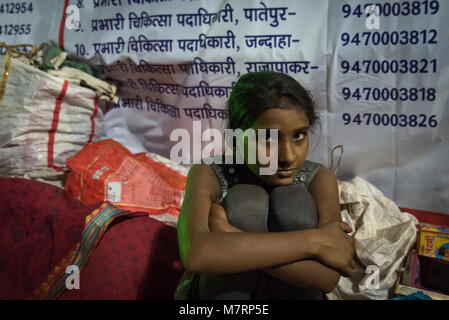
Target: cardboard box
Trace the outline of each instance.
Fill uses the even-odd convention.
[[[449,227],[440,226],[425,224],[420,227],[418,238],[418,245],[417,249],[419,254],[425,256],[432,257],[449,261]]]
[[[449,293],[449,261],[442,259],[420,255],[414,250],[412,250],[407,257],[401,277],[400,284],[419,289],[432,291],[448,295]]]
[[[419,262],[417,252],[413,249],[407,256],[405,263],[404,268],[402,272],[401,279],[400,283],[407,286],[412,287],[417,287],[420,285],[419,272]]]

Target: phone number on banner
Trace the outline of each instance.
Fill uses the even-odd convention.
[[[435,59],[430,60],[424,59],[417,60],[417,59],[406,60],[405,58],[400,60],[358,60],[352,63],[344,59],[341,63],[341,68],[343,73],[353,72],[358,73],[384,73],[382,74],[391,73],[395,74],[398,73],[404,74],[405,73],[437,73],[437,60]]]
[[[351,15],[359,18],[362,16],[370,16],[366,9],[374,5],[376,8],[377,13],[381,16],[398,16],[421,15],[436,14],[439,10],[439,2],[434,0],[432,1],[425,0],[423,1],[415,1],[411,2],[407,1],[397,2],[371,3],[367,3],[363,5],[359,4],[354,7],[348,4],[344,4],[342,7],[343,18],[349,18]]]
[[[7,24],[3,25],[0,25],[0,36],[6,36],[23,35],[27,35],[31,33],[31,24]]]
[[[344,125],[356,124],[359,125],[390,126],[395,127],[429,127],[433,128],[437,127],[438,123],[436,119],[436,115],[429,116],[425,114],[389,114],[385,113],[381,114],[377,113],[364,113],[362,114],[358,113],[353,116],[347,112],[342,115],[342,120],[344,121]]]
[[[10,3],[0,4],[0,14],[24,14],[28,12],[31,13],[33,12],[33,5],[32,3],[22,2],[8,2]]]
[[[357,46],[362,45],[366,46],[371,45],[377,46],[378,45],[409,45],[432,44],[437,44],[437,30],[433,29],[427,30],[394,31],[388,32],[389,31],[380,32],[377,31],[371,32],[366,31],[361,33],[358,32],[351,36],[349,33],[345,32],[341,34],[342,45],[345,46],[353,44]]]
[[[389,101],[435,101],[435,88],[373,88],[369,87],[359,88],[353,88],[343,87],[342,92],[345,100],[352,99],[358,100]]]

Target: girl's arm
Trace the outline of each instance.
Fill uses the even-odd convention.
[[[339,282],[341,274],[333,268],[322,264],[317,261],[307,260],[285,265],[278,267],[265,269],[266,272],[280,279],[300,287],[313,287],[327,293],[331,292]],[[324,167],[320,167],[309,187],[310,192],[315,201],[317,207],[319,218],[319,228],[327,228],[328,223],[341,222],[341,214],[339,202],[338,188],[337,179],[332,171]],[[354,261],[351,261],[351,267],[355,266]],[[351,232],[349,226],[347,232]]]
[[[317,289],[325,293],[331,293],[338,283],[340,278],[340,273],[335,270],[324,265],[314,260],[305,260],[278,267],[264,269],[265,272],[281,280],[301,288],[310,288]]]
[[[333,269],[326,266],[315,260],[303,260],[280,266],[265,268],[262,270],[279,279],[296,286],[303,288],[313,288],[328,293],[332,291],[340,279],[340,273]],[[215,232],[244,232],[229,224],[226,217],[226,213],[224,209],[221,205],[214,203],[212,206],[210,225],[211,230]]]
[[[344,274],[349,274],[352,270],[351,266],[352,256],[352,240],[344,233],[345,224],[336,224],[324,230],[314,229],[298,231],[273,233],[235,232],[210,232],[209,223],[209,216],[212,204],[218,197],[220,188],[217,178],[210,167],[204,164],[192,166],[187,178],[186,192],[178,222],[178,237],[181,259],[186,269],[201,273],[234,273],[288,264],[301,260],[316,259],[332,266]]]
[[[327,293],[331,292],[335,287],[339,281],[341,274],[333,268],[327,266],[315,260],[305,260],[283,265],[266,268],[262,270],[279,279],[302,288],[314,288]],[[328,169],[321,167],[312,182],[309,189],[316,202],[319,216],[319,224],[320,228],[325,230],[331,228],[335,225],[340,223],[341,219],[339,207],[337,181],[335,175]],[[226,214],[223,207],[213,203],[213,212],[211,212],[211,224],[212,230],[226,232],[236,232],[241,231],[227,223]],[[345,232],[351,232],[348,226]]]
[[[309,191],[314,199],[317,207],[319,218],[319,225],[320,227],[329,222],[334,221],[342,221],[341,216],[337,178],[332,171],[324,167],[320,167],[314,177],[309,186]]]

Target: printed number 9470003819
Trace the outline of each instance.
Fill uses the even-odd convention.
[[[387,1],[380,3],[368,3],[355,5],[343,4],[341,8],[343,14],[343,18],[359,18],[363,16],[368,16],[367,8],[374,6],[379,15],[384,17],[395,16],[406,16],[429,15],[434,15],[438,13],[439,9],[439,2],[435,0],[413,1],[404,1]]]

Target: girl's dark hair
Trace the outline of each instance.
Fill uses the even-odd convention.
[[[241,76],[233,89],[227,104],[228,112],[228,128],[233,129],[241,128],[243,131],[250,127],[255,121],[258,116],[268,109],[276,108],[280,108],[282,98],[287,98],[291,105],[283,107],[285,108],[299,107],[304,110],[308,118],[311,128],[315,125],[318,120],[318,116],[315,110],[315,104],[309,92],[300,85],[296,80],[289,76],[281,73],[273,72],[254,72]]]

